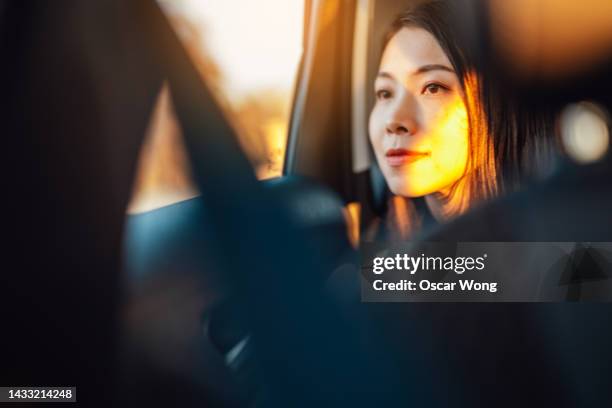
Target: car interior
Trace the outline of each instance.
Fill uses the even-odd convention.
[[[387,211],[390,193],[373,158],[367,134],[367,118],[373,102],[372,84],[381,51],[383,30],[398,12],[417,1],[369,0],[335,1],[305,0],[303,50],[293,98],[283,175],[258,181],[226,117],[159,5],[152,0],[92,2],[64,0],[57,2],[1,3],[2,38],[3,70],[6,91],[2,113],[7,143],[4,165],[8,191],[14,192],[5,215],[10,233],[4,293],[6,332],[19,332],[19,337],[3,336],[7,343],[2,354],[5,383],[30,384],[32,378],[51,384],[81,381],[79,387],[92,406],[400,406],[473,406],[483,401],[517,403],[530,394],[531,401],[570,406],[572,402],[600,403],[599,396],[589,392],[591,386],[603,386],[610,361],[608,315],[587,304],[571,309],[565,305],[468,305],[460,310],[443,304],[375,305],[348,310],[345,298],[359,296],[359,251],[351,229],[362,229]],[[149,211],[126,215],[140,149],[158,93],[168,84],[199,196]],[[438,233],[442,236],[460,236],[479,221],[467,218]],[[540,99],[576,96],[577,91],[552,85],[544,89]],[[521,393],[509,393],[509,380],[516,380]],[[475,378],[487,389],[479,402]],[[604,204],[588,207],[599,215],[608,210]],[[580,335],[600,327],[599,335],[588,339]],[[555,338],[565,339],[557,347],[549,347]],[[530,370],[527,361],[533,361],[539,370]],[[521,240],[538,228],[517,235]],[[605,232],[590,235],[604,240]],[[563,381],[570,391],[559,391]]]

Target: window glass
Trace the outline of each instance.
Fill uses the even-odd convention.
[[[302,50],[304,0],[158,0],[203,77],[224,109],[260,179],[281,176],[287,142],[288,126],[295,81]],[[171,102],[165,88],[160,95],[156,109],[141,155],[139,168],[129,212],[140,212],[171,203],[197,194],[190,178],[179,129],[176,125]]]

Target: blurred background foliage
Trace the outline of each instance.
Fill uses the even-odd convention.
[[[282,172],[294,83],[301,53],[303,1],[266,0],[257,3],[257,9],[249,11],[254,5],[248,0],[232,0],[222,3],[218,0],[159,0],[161,5],[194,62],[233,126],[258,178],[262,179],[280,176]],[[180,129],[176,120],[168,87],[164,86],[160,91],[141,152],[131,202],[128,208],[129,214],[145,211],[198,195],[191,178],[188,160],[184,148]]]

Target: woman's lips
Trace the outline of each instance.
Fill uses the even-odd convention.
[[[401,166],[405,164],[412,163],[416,161],[430,156],[430,152],[422,152],[405,149],[389,149],[386,154],[387,163],[392,167],[397,167]]]

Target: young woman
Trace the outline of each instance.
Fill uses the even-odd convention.
[[[457,46],[448,17],[449,11],[445,2],[433,1],[419,6],[400,15],[387,36],[374,87],[376,101],[370,116],[369,127],[370,138],[378,164],[392,193],[405,199],[424,197],[427,211],[440,223],[465,212],[477,203],[490,199],[507,190],[514,189],[518,183],[554,154],[554,115],[529,115],[501,96],[493,84],[486,84],[476,72],[467,54]],[[403,238],[414,234],[419,225],[418,214],[409,206],[404,209],[395,209],[395,223],[404,224]]]

